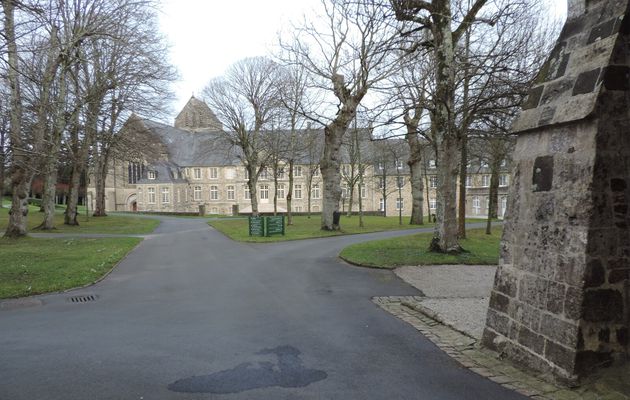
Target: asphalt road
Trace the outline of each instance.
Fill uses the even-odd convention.
[[[0,400],[78,399],[274,399],[515,399],[523,397],[463,368],[408,325],[370,302],[372,296],[420,294],[390,272],[353,267],[339,261],[336,256],[342,247],[355,242],[409,233],[383,233],[269,244],[246,244],[233,242],[197,219],[164,218],[162,224],[100,284],[72,292],[38,297],[42,306],[0,310]],[[97,295],[96,301],[76,304],[68,301],[69,297],[85,294]]]

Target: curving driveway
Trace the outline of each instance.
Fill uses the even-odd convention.
[[[41,306],[0,311],[0,400],[39,399],[274,399],[521,399],[518,395],[461,367],[408,325],[377,307],[369,299],[382,295],[420,295],[391,272],[353,267],[339,261],[336,256],[345,245],[361,241],[406,234],[410,231],[370,234],[270,244],[246,244],[234,242],[206,225],[204,220],[165,217],[156,231],[145,239],[108,277],[97,285],[68,293],[40,296]],[[84,294],[97,295],[95,302],[71,303],[67,298]]]

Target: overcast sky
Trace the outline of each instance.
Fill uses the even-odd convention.
[[[174,86],[177,99],[173,106],[173,112],[177,114],[193,93],[200,95],[200,91],[211,78],[222,75],[229,65],[243,58],[268,54],[277,41],[277,33],[293,21],[298,21],[304,14],[309,15],[320,3],[316,0],[242,0],[238,1],[214,0],[163,0],[160,18],[161,29],[171,47],[171,61],[179,70],[180,80]],[[559,15],[566,15],[566,0],[547,0],[550,5],[550,12]]]

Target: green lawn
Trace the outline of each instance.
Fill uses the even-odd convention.
[[[106,217],[86,217],[84,213],[78,217],[79,226],[68,226],[63,224],[63,213],[64,209],[58,209],[55,218],[55,225],[57,229],[52,231],[45,231],[52,233],[98,233],[121,234],[142,234],[151,233],[159,224],[158,219],[141,218],[130,216],[114,215],[110,215]],[[39,232],[35,228],[43,221],[43,214],[39,212],[39,207],[30,205],[27,223],[29,232]],[[8,220],[8,206],[5,201],[5,208],[0,208],[0,232],[3,232],[6,228]]]
[[[502,227],[493,227],[493,235],[486,235],[484,229],[468,230],[466,239],[459,242],[467,252],[456,255],[433,253],[428,251],[430,241],[432,237],[432,233],[424,233],[382,240],[372,241],[351,245],[342,250],[339,257],[354,264],[365,266],[381,268],[394,268],[399,266],[412,265],[461,264],[479,265],[484,264],[493,265],[498,263],[499,251],[499,243],[502,231]]]
[[[259,237],[249,237],[248,224],[248,219],[217,220],[207,222],[212,226],[233,240],[251,242],[271,242],[322,237],[392,230],[411,229],[434,226],[432,224],[426,224],[422,226],[408,224],[409,217],[403,217],[403,225],[399,225],[398,217],[364,216],[364,228],[359,228],[359,217],[355,215],[351,217],[342,216],[340,221],[341,231],[324,231],[320,229],[321,223],[320,215],[314,215],[310,219],[306,216],[293,216],[293,225],[285,227],[285,236]]]
[[[92,283],[99,279],[105,274],[143,239],[137,238],[70,239],[54,238],[50,239],[30,238],[24,238],[16,240],[0,238],[0,259],[2,263],[0,270],[0,298],[12,298],[63,290]]]

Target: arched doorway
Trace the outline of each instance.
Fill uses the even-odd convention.
[[[127,200],[127,210],[133,212],[138,212],[137,197],[135,193],[129,196]]]

